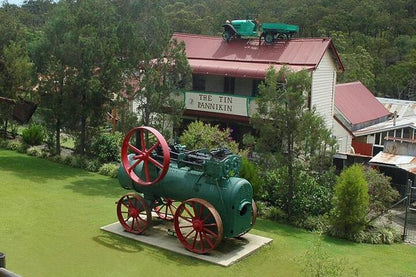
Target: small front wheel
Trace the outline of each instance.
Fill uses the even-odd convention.
[[[224,30],[222,34],[222,37],[224,41],[228,42],[230,41],[232,36],[229,30]]]
[[[117,216],[120,223],[126,231],[131,233],[138,234],[142,233],[148,226],[151,219],[151,213],[150,208],[147,204],[144,198],[136,194],[129,193],[121,197],[117,204]]]
[[[273,33],[268,32],[268,34],[267,32],[264,36],[266,43],[270,44],[274,41],[274,37]]]

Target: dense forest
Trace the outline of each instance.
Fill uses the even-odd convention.
[[[204,1],[188,0],[177,1],[169,0],[152,1],[162,8],[162,12],[158,9],[159,14],[152,15],[169,22],[167,27],[169,32],[182,32],[212,35],[220,35],[222,31],[222,24],[228,19],[237,19],[254,18],[262,22],[280,22],[299,25],[300,29],[299,37],[332,37],[346,70],[338,76],[338,82],[361,81],[378,96],[405,99],[416,100],[416,2],[412,0],[394,0],[390,1],[378,0],[369,1],[347,0],[333,1],[325,0],[239,0],[208,0]],[[57,4],[50,0],[28,0],[21,6],[9,5],[6,0],[0,10],[0,45],[1,49],[11,41],[24,39],[28,42],[35,39],[39,31],[48,19],[48,14]],[[142,23],[151,31],[151,23],[144,19]],[[154,31],[153,35],[158,37],[158,32]],[[13,32],[19,29],[23,32]]]

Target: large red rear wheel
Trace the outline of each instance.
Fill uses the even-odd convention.
[[[192,252],[200,254],[204,254],[209,252],[216,248],[221,241],[223,236],[223,224],[220,216],[214,207],[208,202],[202,199],[196,198],[192,198],[181,203],[177,209],[174,218],[174,225],[177,236],[186,249]]]
[[[137,127],[128,132],[123,141],[121,152],[121,158],[123,166],[126,172],[134,182],[144,186],[149,186],[161,180],[166,174],[169,168],[170,156],[169,146],[163,136],[155,129],[151,127],[141,126],[142,127]],[[157,161],[152,155],[158,149],[162,152]],[[142,163],[142,170],[140,173],[133,170]],[[129,154],[133,154],[133,156],[129,158]]]
[[[126,231],[131,233],[138,234],[142,233],[148,226],[148,225],[151,220],[151,212],[149,207],[144,199],[140,196],[136,194],[127,194],[120,198],[117,204],[117,216],[120,223]]]

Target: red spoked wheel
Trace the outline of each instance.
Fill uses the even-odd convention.
[[[136,194],[127,194],[120,198],[117,204],[117,216],[120,223],[126,231],[131,233],[138,234],[142,233],[148,226],[151,219],[151,212],[149,207],[144,199],[140,196]]]
[[[220,216],[214,207],[208,202],[202,199],[197,198],[193,198],[180,203],[174,216],[174,225],[176,234],[179,239],[186,249],[194,253],[203,254],[207,253],[216,248],[221,241],[223,236],[223,224]]]
[[[174,219],[174,215],[177,209],[176,205],[175,200],[168,198],[163,198],[162,196],[161,200],[154,208],[154,210],[158,217],[164,220],[172,221]]]
[[[169,146],[163,136],[155,129],[151,127],[141,126],[142,127],[137,127],[128,132],[123,141],[121,152],[121,158],[123,166],[126,172],[134,182],[144,186],[149,186],[161,180],[166,174],[169,168],[170,156]],[[152,153],[157,150],[160,146],[162,153],[161,158],[164,159],[160,162],[152,157]],[[142,174],[137,175],[137,173],[133,170],[142,163]],[[129,153],[135,154],[130,158],[132,162],[129,161]],[[135,145],[139,143],[139,147]]]
[[[258,212],[257,206],[253,198],[252,201],[252,220],[250,224],[250,228],[248,229],[244,232],[236,236],[236,237],[240,237],[244,235],[245,234],[250,231],[255,224]]]

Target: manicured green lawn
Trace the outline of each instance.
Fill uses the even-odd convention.
[[[272,238],[273,243],[227,269],[136,242],[103,232],[98,228],[116,221],[115,203],[126,191],[119,187],[117,180],[9,151],[0,150],[0,252],[6,253],[6,265],[8,269],[23,276],[141,276],[149,275],[182,276],[299,276],[303,266],[301,258],[317,239],[317,235],[265,220],[258,220],[253,233]],[[344,258],[344,264],[357,268],[360,276],[416,276],[416,247],[407,245],[366,245],[325,238],[321,250],[331,257]]]

